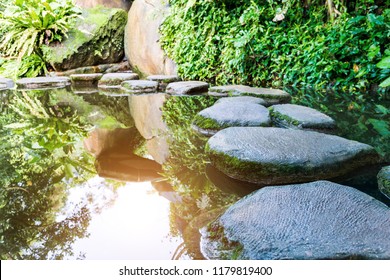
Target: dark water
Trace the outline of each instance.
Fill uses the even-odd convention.
[[[66,89],[7,92],[1,92],[0,147],[1,166],[0,173],[0,259],[203,259],[199,246],[199,229],[223,212],[226,207],[243,196],[257,189],[256,185],[233,180],[212,167],[203,151],[207,138],[199,136],[191,128],[192,117],[199,111],[215,102],[211,97],[168,97],[163,94],[154,94],[135,96],[108,96],[96,90],[92,93],[75,93]],[[385,161],[389,160],[389,137],[382,123],[388,121],[390,113],[382,108],[390,108],[388,100],[365,101],[364,108],[357,100],[337,101],[331,96],[317,100],[304,93],[292,91],[295,103],[304,104],[309,103],[334,117],[339,125],[339,135],[373,145],[383,157]],[[389,200],[378,192],[375,177],[379,167],[374,167],[356,178],[334,178],[339,182],[356,187],[389,205]]]

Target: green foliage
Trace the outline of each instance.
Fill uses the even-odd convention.
[[[163,24],[161,30],[162,36],[161,40],[164,50],[178,65],[178,72],[185,79],[205,80],[215,84],[243,84],[270,87],[297,86],[310,86],[320,90],[329,87],[352,91],[369,90],[373,85],[378,84],[387,74],[375,66],[390,49],[390,11],[388,2],[379,7],[368,1],[354,1],[355,5],[341,6],[342,1],[332,1],[340,15],[336,14],[333,23],[328,22],[328,11],[323,1],[300,1],[292,0],[286,1],[270,0],[218,1],[201,0],[197,1],[173,0],[170,2],[172,11]]]
[[[12,72],[13,77],[24,76],[33,77],[47,71],[45,62],[42,56],[41,46],[60,41],[64,38],[74,22],[81,12],[75,5],[73,0],[59,1],[61,0],[42,0],[34,1],[30,0],[24,1],[16,0],[10,2],[6,5],[5,9],[0,15],[0,45],[0,55],[7,60],[0,70],[4,76],[9,76],[6,70],[12,67],[18,70]]]
[[[377,67],[382,69],[389,70],[389,77],[383,81],[380,85],[382,87],[389,87],[390,85],[390,56],[388,56],[384,58],[377,64]]]

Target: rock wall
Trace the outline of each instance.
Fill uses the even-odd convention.
[[[127,11],[130,9],[131,4],[132,0],[75,0],[76,4],[81,7],[86,8],[92,8],[97,6],[98,5],[102,5],[109,8],[121,8]]]
[[[162,22],[169,11],[169,7],[161,0],[135,0],[132,5],[130,10],[125,32],[125,53],[131,65],[137,70],[147,76],[150,75],[176,75],[176,66],[174,62],[165,55],[159,43],[160,35],[158,31]]]

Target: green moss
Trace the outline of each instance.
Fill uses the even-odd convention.
[[[275,111],[273,107],[270,107],[269,110],[272,121],[287,127],[295,126],[296,127],[300,125],[300,122],[288,116]]]
[[[193,124],[200,128],[204,129],[219,130],[229,127],[229,125],[227,124],[220,123],[212,119],[208,118],[206,118],[198,114],[199,115],[196,115],[194,119]]]
[[[123,46],[124,30],[127,19],[127,13],[121,9],[110,9],[99,6],[91,9],[84,9],[82,19],[79,19],[74,28],[69,33],[68,38],[61,43],[43,47],[43,52],[46,60],[54,66],[70,59],[76,53],[80,56],[85,56],[93,53],[95,57],[103,59],[111,59],[113,63],[122,57],[114,58],[108,57],[113,53],[117,55],[123,52]],[[89,65],[89,60],[84,62]]]

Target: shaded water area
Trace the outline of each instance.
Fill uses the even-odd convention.
[[[202,259],[199,230],[220,215],[230,205],[258,188],[256,185],[233,180],[211,166],[203,149],[207,138],[196,133],[191,127],[192,119],[197,112],[213,104],[217,99],[207,96],[168,96],[161,93],[129,96],[109,95],[96,89],[88,92],[68,89],[3,91],[1,95],[0,196],[0,259]],[[338,134],[346,138],[373,145],[388,163],[390,158],[389,135],[382,125],[388,124],[390,103],[388,99],[365,101],[339,99],[334,95],[323,96],[317,100],[304,92],[291,91],[295,103],[306,105],[310,104],[330,115],[337,121],[339,128]],[[378,192],[376,179],[377,167],[352,178],[333,178],[337,182],[356,187],[390,206],[390,201]]]

